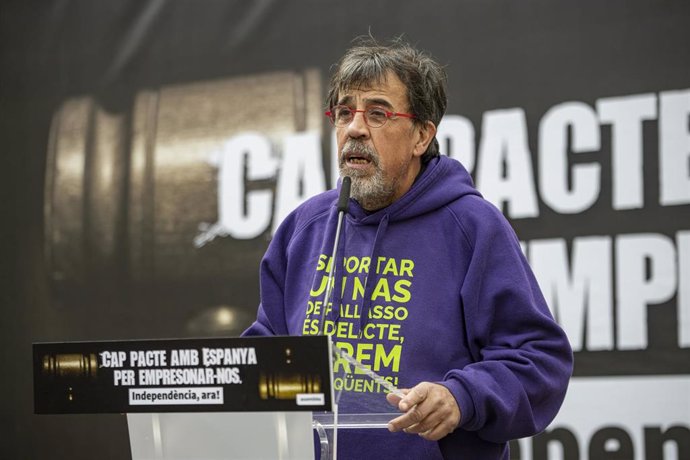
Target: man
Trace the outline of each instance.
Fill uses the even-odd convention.
[[[331,260],[337,217],[337,190],[328,191],[307,201],[287,217],[275,235],[261,264],[261,303],[256,321],[245,335],[331,334],[336,344],[403,390],[404,398],[389,393],[386,398],[403,413],[389,423],[389,430],[342,431],[339,440],[340,459],[388,458],[509,459],[508,440],[537,434],[551,422],[561,405],[572,369],[572,353],[565,335],[553,319],[510,226],[497,209],[482,198],[462,164],[440,154],[435,131],[446,109],[445,72],[427,55],[398,40],[384,46],[366,38],[344,54],[330,82],[327,114],[336,128],[340,174],[352,178],[352,196],[335,258]],[[324,299],[330,265],[336,265],[331,299]],[[357,373],[351,373],[353,391],[384,391],[356,383]]]

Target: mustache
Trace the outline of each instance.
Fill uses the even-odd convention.
[[[345,164],[346,159],[350,156],[358,156],[364,158],[369,161],[375,166],[379,166],[379,157],[377,153],[374,149],[360,141],[351,139],[346,142],[341,151],[340,154],[339,162],[341,166]]]

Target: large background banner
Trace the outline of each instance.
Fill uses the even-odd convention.
[[[31,342],[237,336],[253,319],[258,301],[258,264],[274,230],[289,211],[310,196],[334,186],[333,132],[322,112],[330,68],[356,36],[370,32],[380,40],[402,35],[443,62],[449,76],[449,108],[438,132],[444,153],[461,161],[471,171],[480,191],[501,209],[514,226],[556,318],[569,334],[576,356],[575,374],[562,413],[544,435],[514,445],[514,459],[690,459],[690,3],[682,1],[305,1],[4,1],[0,9],[0,128],[2,155],[2,294],[2,458],[129,459],[126,419],[119,415],[33,415]]]

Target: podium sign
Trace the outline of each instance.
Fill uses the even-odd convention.
[[[331,346],[327,337],[321,336],[282,337],[219,338],[104,342],[37,343],[33,346],[35,412],[39,414],[98,413],[225,412],[300,411],[332,411]]]
[[[336,458],[338,429],[386,429],[387,423],[399,413],[386,402],[385,393],[398,391],[391,383],[334,346],[327,336],[280,336],[268,337],[43,343],[33,345],[35,413],[40,414],[101,413],[126,413],[133,460],[226,460],[297,460],[312,459],[317,451],[321,460]],[[344,383],[356,377],[361,384],[376,391],[362,393]]]

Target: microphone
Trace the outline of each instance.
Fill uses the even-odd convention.
[[[341,187],[337,204],[337,213],[338,211],[337,223],[331,261],[324,298],[322,306],[318,331],[318,335],[323,335],[324,331],[325,311],[332,293],[333,287],[332,285],[333,281],[336,263],[335,259],[344,216],[348,211],[348,207],[351,190],[351,179],[348,175],[342,178]],[[337,305],[335,308],[339,308]]]
[[[351,179],[348,175],[342,178],[341,189],[339,196],[337,207],[338,212],[341,213],[341,212],[346,214],[348,211],[348,207],[351,190]]]

